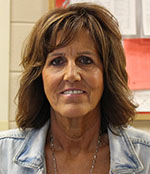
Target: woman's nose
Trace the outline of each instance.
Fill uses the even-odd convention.
[[[68,63],[68,64],[65,68],[64,80],[67,81],[71,82],[80,81],[81,80],[81,76],[79,68],[75,63]]]

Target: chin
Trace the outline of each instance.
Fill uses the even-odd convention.
[[[85,111],[83,108],[69,108],[67,109],[63,108],[65,109],[61,112],[59,112],[61,116],[68,118],[79,118],[88,114],[87,108]]]
[[[55,107],[53,107],[53,112],[63,117],[70,118],[80,118],[86,116],[90,113],[90,114],[94,115],[94,114],[99,112],[99,107],[94,106],[96,105],[91,105],[83,103],[84,104],[71,104],[59,105]]]

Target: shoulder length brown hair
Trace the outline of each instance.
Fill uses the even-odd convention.
[[[94,41],[104,68],[104,92],[100,102],[102,115],[102,129],[105,130],[110,126],[120,127],[125,126],[132,120],[135,114],[135,106],[132,101],[130,91],[127,84],[128,80],[126,69],[126,62],[121,40],[122,40],[118,27],[118,23],[112,14],[103,7],[98,5],[86,3],[72,4],[69,7],[56,9],[45,14],[35,25],[26,44],[23,54],[22,64],[24,69],[20,83],[20,87],[18,93],[18,109],[16,118],[17,126],[24,129],[27,128],[41,128],[50,117],[50,105],[46,97],[44,92],[41,73],[48,54],[58,47],[62,47],[70,43],[81,29],[85,28],[89,31]],[[63,35],[59,44],[56,46],[56,41],[57,33],[61,30],[63,31]]]

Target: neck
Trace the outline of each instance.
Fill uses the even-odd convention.
[[[54,140],[55,147],[56,151],[61,151],[63,150],[71,152],[71,151],[75,152],[76,150],[76,153],[82,151],[95,151],[95,149],[99,133],[100,127],[100,113],[94,114],[88,114],[88,115],[77,118],[67,118],[59,115],[52,111],[51,114],[51,128],[50,132],[52,133]]]

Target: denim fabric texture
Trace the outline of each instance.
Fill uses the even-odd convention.
[[[31,129],[26,129],[24,132],[18,129],[5,131],[0,132],[0,174],[46,174],[45,160],[44,155],[44,149],[47,131],[49,126],[49,122],[47,122],[42,128],[37,130]],[[108,130],[110,149],[110,155],[111,161],[110,170],[109,174],[150,174],[150,134],[140,130],[138,130],[132,127],[129,127],[125,129],[115,129],[113,130],[121,136],[114,135],[110,130]]]

